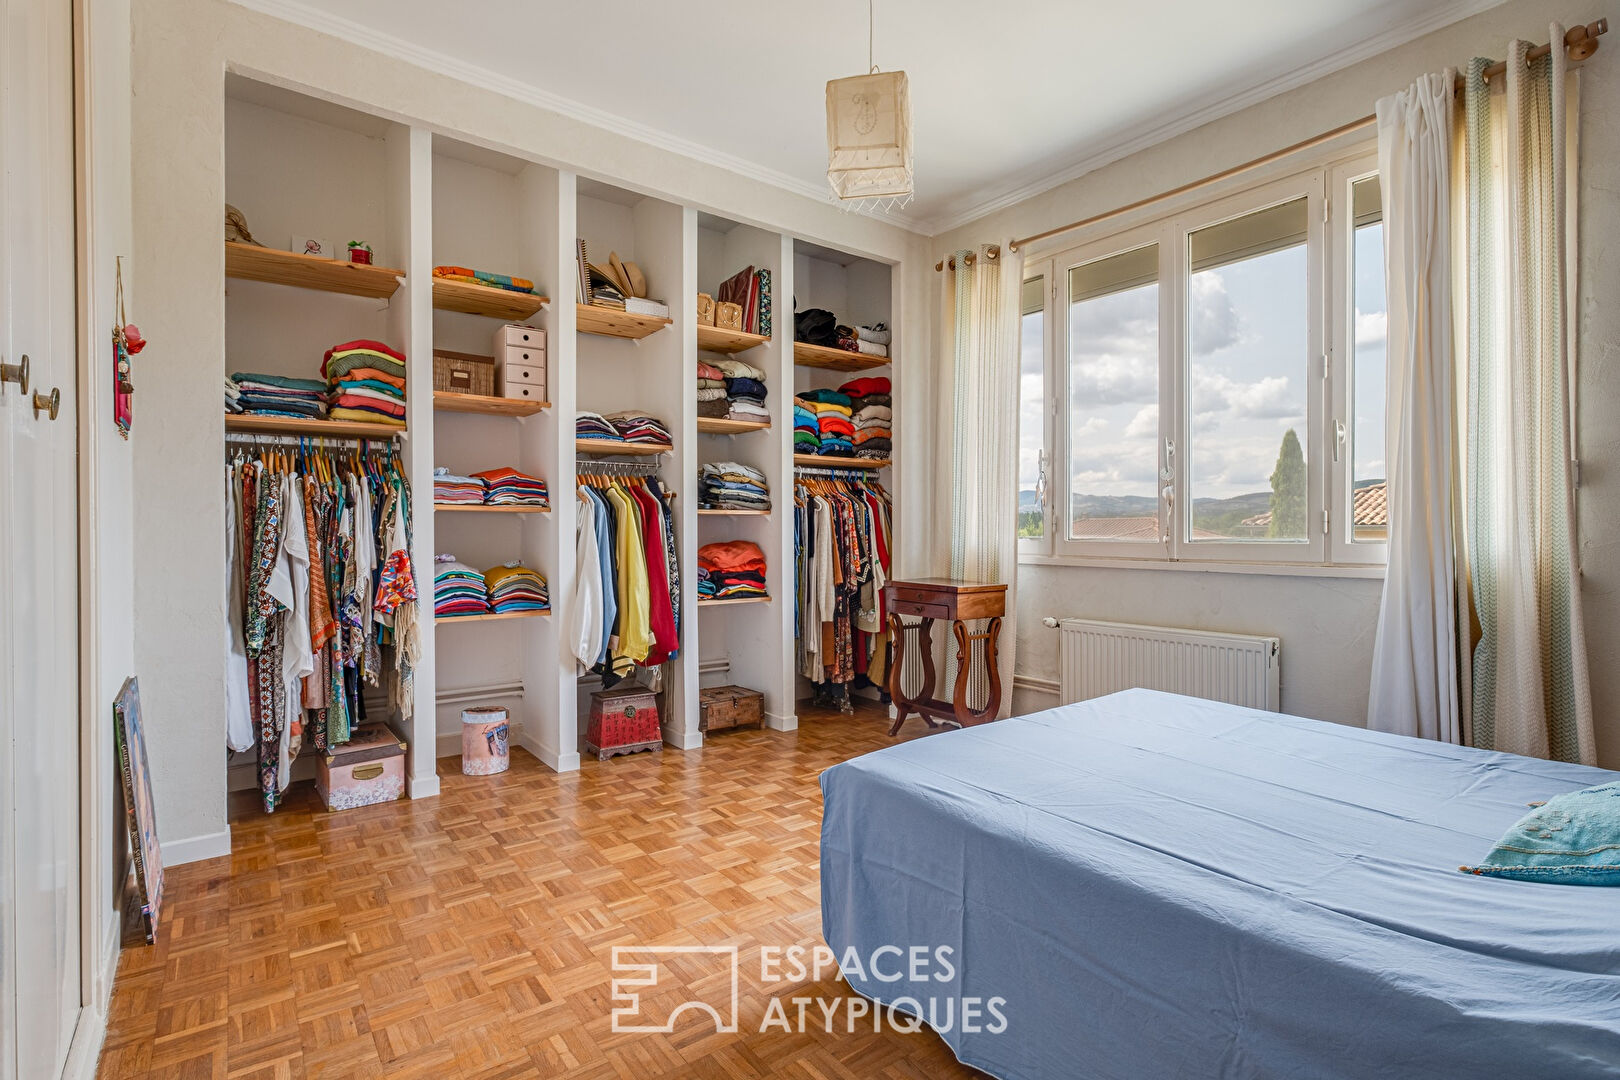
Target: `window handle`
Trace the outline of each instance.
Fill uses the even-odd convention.
[[[1048,481],[1046,449],[1042,448],[1038,452],[1038,471],[1036,489],[1037,498],[1044,514]]]
[[[1174,510],[1175,448],[1173,439],[1165,438],[1163,461],[1160,472],[1161,492],[1164,508],[1161,542],[1168,544],[1171,538],[1171,522]]]
[[[1341,459],[1342,453],[1346,443],[1346,426],[1342,419],[1335,419],[1335,439],[1333,457],[1334,462],[1338,463]]]

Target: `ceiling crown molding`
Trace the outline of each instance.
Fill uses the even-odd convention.
[[[991,183],[952,201],[938,214],[922,223],[935,237],[1045,192],[1143,150],[1402,45],[1451,24],[1501,5],[1506,0],[1451,0],[1352,46],[1257,84],[1238,89],[1210,103],[1173,115],[1153,128],[1080,150],[1070,161],[1032,181],[1021,183]]]
[[[229,0],[235,5],[367,48],[461,82],[487,90],[675,154],[690,158],[805,198],[837,208],[842,208],[826,186],[803,180],[737,156],[548,91],[336,15],[301,0]],[[898,211],[860,210],[865,215],[925,236],[928,223]]]

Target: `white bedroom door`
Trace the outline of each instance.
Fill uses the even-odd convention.
[[[49,1080],[60,1078],[81,1008],[81,954],[76,381],[76,290],[72,8],[69,0],[0,0],[0,360],[9,378],[0,385],[0,1000],[0,1077]],[[19,370],[27,355],[27,391]]]

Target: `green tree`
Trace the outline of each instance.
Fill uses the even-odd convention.
[[[1301,445],[1294,429],[1289,428],[1283,436],[1276,465],[1271,476],[1270,520],[1267,537],[1291,539],[1303,538],[1306,534],[1307,498],[1307,478],[1305,461]]]

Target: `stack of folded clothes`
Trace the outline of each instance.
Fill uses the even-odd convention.
[[[794,453],[799,454],[818,454],[820,449],[819,426],[813,402],[806,402],[796,396],[794,400]]]
[[[511,466],[472,473],[473,479],[486,485],[484,501],[487,505],[503,506],[550,506],[547,486],[543,480],[522,473]]]
[[[750,541],[737,540],[703,545],[698,552],[698,601],[767,596],[765,585],[766,562],[760,546]]]
[[[892,400],[890,379],[883,377],[865,377],[852,380],[838,389],[850,397],[852,411],[854,452],[857,457],[881,460],[888,460],[892,450]]]
[[[434,617],[449,617],[488,614],[490,609],[484,575],[471,567],[456,560],[453,555],[442,554],[435,556],[434,589]]]
[[[240,402],[241,389],[228,375],[225,379],[225,411],[229,414],[238,414],[244,411]]]
[[[757,510],[770,510],[770,504],[767,480],[762,472],[752,467],[732,461],[703,464],[700,468],[699,487],[700,509]]]
[[[891,332],[885,323],[880,322],[872,325],[855,328],[855,348],[860,354],[886,358],[889,354],[889,346],[891,339]]]
[[[725,372],[709,363],[699,360],[698,365],[697,415],[701,417],[716,418],[725,418],[729,415],[730,403],[727,397]]]
[[[576,414],[576,439],[583,439],[622,442],[624,438],[607,418],[598,413],[582,411]]]
[[[533,282],[527,279],[498,274],[451,265],[433,267],[432,275],[436,278],[532,295],[536,291]]]
[[[448,468],[443,466],[434,468],[434,503],[439,504],[468,505],[481,505],[485,502],[486,486],[484,481],[475,477],[459,476],[450,473]]]
[[[335,346],[327,351],[323,361],[322,372],[329,384],[329,416],[334,419],[376,423],[399,427],[405,427],[405,356],[382,343],[367,339],[360,339]]]
[[[769,422],[769,413],[764,404],[767,392],[764,382],[765,371],[736,359],[725,359],[717,362],[712,366],[724,372],[728,410],[727,414],[728,419],[758,422]]]
[[[530,611],[545,611],[550,609],[547,583],[543,577],[535,571],[513,562],[491,568],[483,576],[490,606],[495,614]]]
[[[669,446],[674,441],[666,425],[658,418],[632,410],[627,410],[608,415],[606,419],[611,422],[618,435],[626,442],[664,445]]]
[[[805,392],[797,396],[816,414],[819,443],[817,453],[826,456],[852,456],[854,449],[854,430],[850,396],[840,391],[819,389]]]
[[[278,375],[238,372],[230,376],[238,391],[236,399],[237,411],[252,415],[266,415],[311,418],[327,417],[326,385],[318,380],[301,379]],[[230,390],[227,386],[227,409],[230,403]]]

